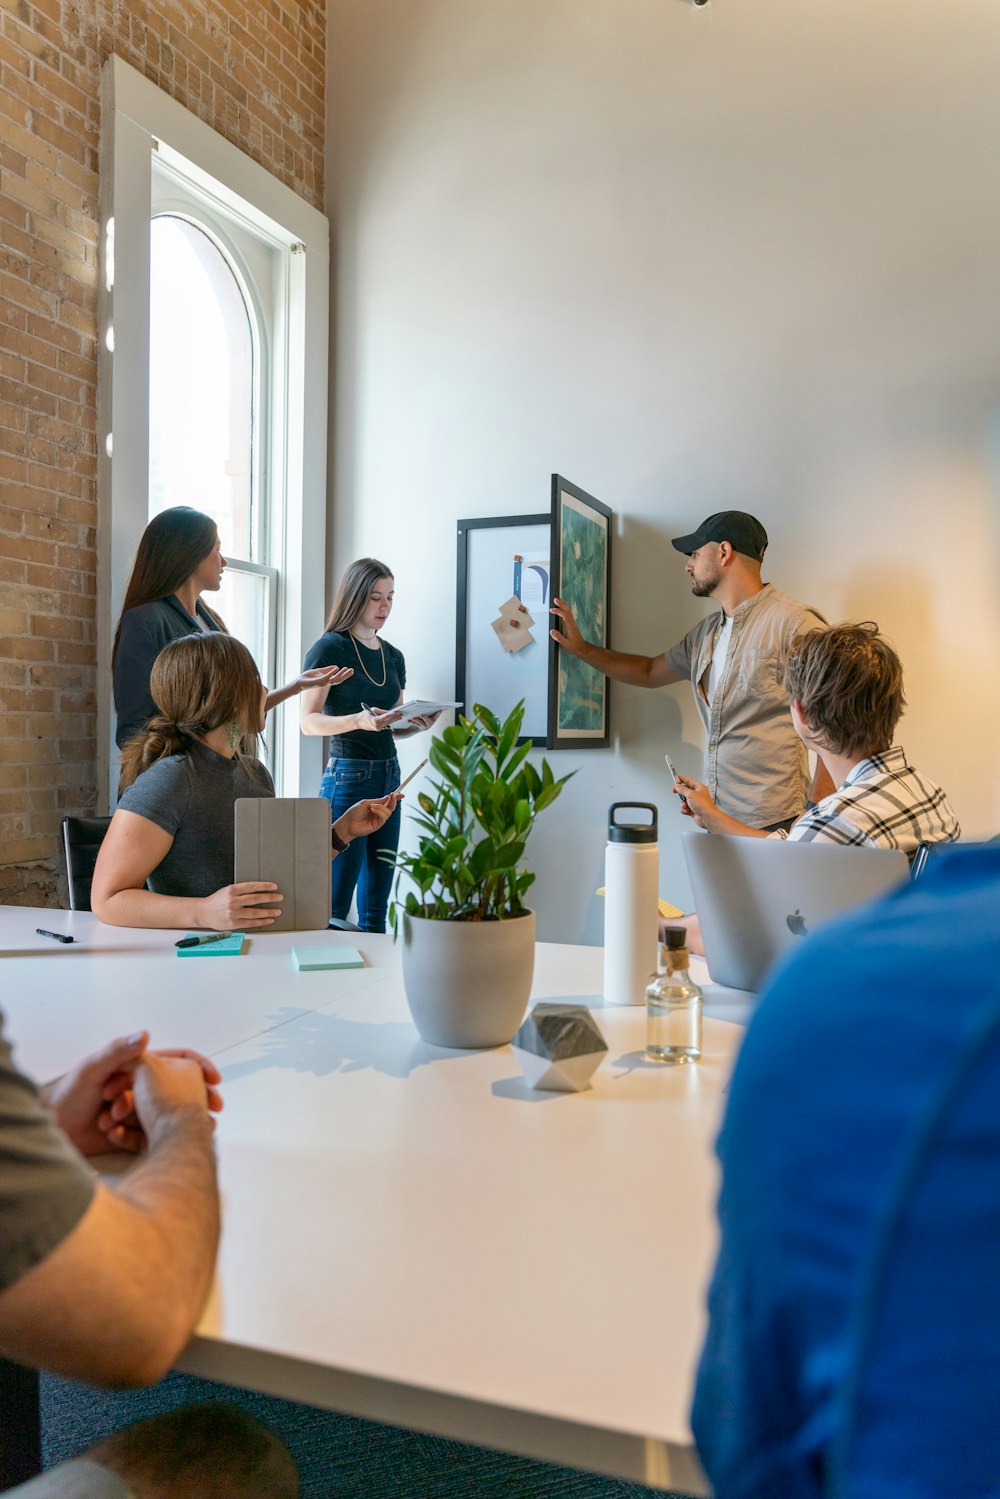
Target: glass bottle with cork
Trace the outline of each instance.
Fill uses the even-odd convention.
[[[697,1062],[701,1055],[702,1017],[702,991],[690,978],[688,952],[686,946],[687,934],[683,928],[667,926],[659,952],[658,971],[646,988],[647,1041],[645,1055],[649,1061],[667,1064],[684,1064]]]

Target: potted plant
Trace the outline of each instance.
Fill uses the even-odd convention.
[[[472,720],[463,718],[432,741],[428,756],[439,779],[417,796],[416,826],[421,830],[417,851],[398,853],[395,897],[389,913],[393,934],[402,932],[404,984],[413,1019],[423,1039],[437,1045],[464,1048],[499,1046],[509,1042],[526,1012],[533,974],[536,917],[522,899],[536,876],[520,865],[536,815],[557,799],[569,776],[556,780],[545,759],[538,770],[527,759],[531,744],[516,745],[525,711],[522,700],[502,724],[488,708],[475,704]],[[400,882],[405,877],[412,886],[400,903]]]

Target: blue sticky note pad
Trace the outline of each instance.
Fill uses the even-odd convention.
[[[362,968],[366,965],[364,959],[356,947],[339,945],[325,947],[293,948],[292,953],[297,969],[301,971],[358,968]]]
[[[246,935],[242,933],[235,933],[216,942],[208,943],[202,943],[196,946],[177,949],[177,955],[182,958],[226,956],[238,956],[242,954]],[[191,933],[190,936],[197,936],[197,933]]]

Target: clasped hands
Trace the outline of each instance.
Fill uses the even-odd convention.
[[[214,1128],[211,1114],[220,1112],[224,1104],[217,1087],[222,1077],[215,1065],[199,1052],[185,1048],[148,1050],[149,1032],[143,1031],[128,1037],[117,1038],[41,1089],[41,1097],[70,1141],[85,1156],[97,1156],[115,1151],[138,1153],[178,1111],[204,1110]]]

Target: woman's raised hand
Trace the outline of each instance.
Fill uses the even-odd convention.
[[[297,677],[292,685],[297,692],[302,693],[310,688],[323,686],[329,688],[337,685],[354,675],[354,668],[350,667],[328,666],[314,668],[304,671]]]
[[[199,925],[214,931],[236,931],[271,925],[281,913],[282,896],[275,884],[270,882],[247,881],[222,888],[199,902]]]

